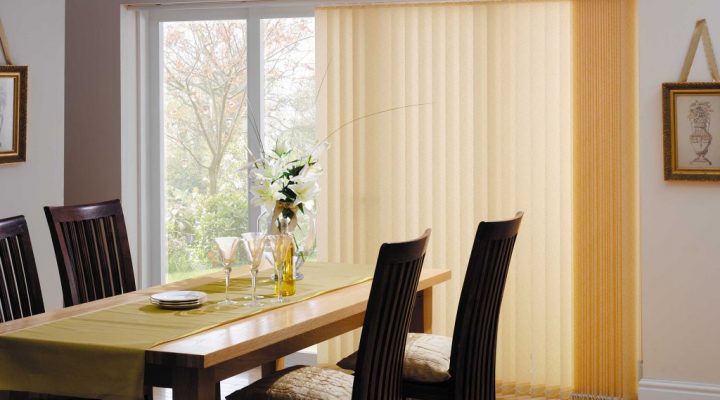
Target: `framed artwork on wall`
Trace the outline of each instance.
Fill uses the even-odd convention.
[[[7,65],[9,66],[0,66],[0,164],[22,162],[26,160],[26,149],[27,93],[27,66]]]
[[[720,83],[710,82],[662,83],[663,129],[664,171],[665,180],[720,180]]]

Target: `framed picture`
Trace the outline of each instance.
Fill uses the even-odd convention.
[[[12,66],[0,66],[0,164],[26,161],[26,130],[27,108],[27,66]]]
[[[691,83],[663,83],[663,124],[664,170],[665,180],[720,180],[720,83],[710,82],[695,82]]]

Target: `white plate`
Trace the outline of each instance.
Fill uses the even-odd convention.
[[[175,310],[179,310],[190,309],[198,307],[202,305],[202,301],[198,303],[190,304],[181,304],[153,303],[160,308],[164,309]]]
[[[184,301],[182,302],[167,302],[157,301],[153,299],[151,299],[151,303],[156,304],[178,305],[189,304],[201,304],[205,301],[203,300]]]
[[[151,300],[158,303],[169,304],[180,304],[194,302],[203,303],[207,297],[206,293],[197,291],[167,291],[169,292],[164,292],[151,295]]]

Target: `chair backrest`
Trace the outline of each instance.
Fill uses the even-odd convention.
[[[478,227],[461,294],[455,323],[450,364],[450,373],[456,399],[475,400],[495,400],[495,364],[498,321],[502,298],[510,261],[523,213],[519,211],[513,220],[493,222],[481,222]]]
[[[107,202],[77,206],[49,207],[44,208],[51,234],[60,274],[65,307],[112,296],[136,290],[134,274],[124,218],[120,201],[113,200]]]
[[[0,322],[4,322],[33,315],[44,312],[44,305],[33,252],[27,224],[23,215],[0,220]]]
[[[352,400],[389,400],[402,399],[402,370],[405,346],[415,300],[417,288],[430,233],[429,228],[420,238],[408,242],[383,244],[380,249],[365,315],[358,353],[352,396]]]

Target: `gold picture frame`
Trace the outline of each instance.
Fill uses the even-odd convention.
[[[7,65],[9,66],[0,66],[0,164],[16,163],[26,161],[27,138],[26,134],[27,118],[27,80],[28,70],[27,66]]]
[[[677,83],[662,83],[663,131],[664,173],[665,180],[685,180],[708,181],[720,180],[720,83],[712,82],[675,82]]]

